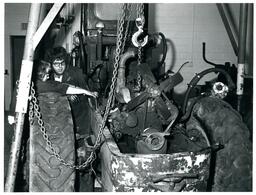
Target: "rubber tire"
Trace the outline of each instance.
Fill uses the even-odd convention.
[[[61,164],[59,160],[53,155],[47,145],[42,133],[40,130],[36,117],[35,116],[30,132],[30,141],[29,172],[29,191],[36,192],[73,192],[75,188],[75,170]],[[39,95],[38,100],[45,128],[50,140],[57,151],[64,160],[73,164],[75,161],[75,143],[73,125],[70,106],[67,98],[56,93],[45,93]]]
[[[200,124],[205,130],[210,140],[211,144],[222,142],[224,148],[213,154],[214,166],[215,170],[213,173],[213,182],[211,186],[211,191],[219,192],[230,191],[252,191],[252,144],[250,140],[250,133],[246,125],[243,123],[242,118],[239,113],[235,110],[227,103],[219,99],[207,97],[199,100],[193,109],[191,118],[190,120],[194,119],[198,120]]]

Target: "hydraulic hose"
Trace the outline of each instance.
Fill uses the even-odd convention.
[[[163,43],[162,42],[163,46],[163,54],[162,58],[160,62],[158,62],[159,67],[161,67],[164,62],[165,62],[167,51],[167,44],[166,39],[163,33],[159,32],[159,34],[158,32],[159,36],[161,36]]]
[[[188,85],[188,88],[186,92],[182,108],[183,117],[184,116],[186,115],[186,110],[187,104],[191,90],[194,88],[201,79],[201,78],[207,74],[214,72],[216,73],[217,72],[222,73],[226,78],[226,80],[228,84],[229,89],[232,90],[235,88],[235,85],[232,80],[230,75],[224,70],[220,68],[209,68],[211,69],[207,69],[201,72],[192,78],[192,79]]]

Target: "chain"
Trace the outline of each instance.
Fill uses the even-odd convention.
[[[142,60],[142,48],[140,45],[138,48],[138,64],[141,64]]]
[[[62,164],[72,169],[81,169],[86,167],[90,164],[92,167],[92,164],[96,158],[96,154],[95,151],[100,147],[101,143],[101,138],[103,135],[103,130],[106,124],[107,118],[109,114],[111,108],[111,104],[113,100],[113,97],[115,89],[117,77],[117,72],[119,65],[121,50],[123,36],[124,26],[124,22],[126,14],[125,13],[125,9],[126,5],[124,3],[122,6],[122,14],[120,20],[119,18],[118,27],[118,34],[116,46],[116,51],[114,67],[112,81],[110,88],[109,96],[108,99],[105,111],[100,128],[99,132],[97,136],[96,141],[93,147],[93,149],[90,155],[84,163],[80,165],[74,165],[73,163],[67,162],[62,158],[61,157],[53,146],[52,142],[51,142],[44,126],[41,113],[40,113],[38,101],[35,95],[35,91],[33,81],[31,84],[31,101],[30,106],[29,117],[32,122],[32,120],[35,114],[36,118],[37,116],[37,121],[40,127],[40,130],[42,133],[47,145],[50,149],[53,154],[61,163]],[[34,110],[34,114],[33,116],[33,108]]]
[[[143,3],[139,3],[138,5],[137,3],[137,18],[142,18],[142,23],[144,27],[145,22],[144,13],[144,4]]]
[[[124,51],[125,44],[127,39],[129,29],[130,21],[131,13],[130,15],[131,8],[131,4],[127,4],[126,11],[127,11],[127,15],[126,13],[127,19],[125,20],[127,20],[125,33],[124,36],[122,43],[123,43],[122,46],[121,53],[125,52]]]
[[[29,121],[31,126],[33,124],[34,112],[33,108],[34,108],[32,101],[30,101],[29,104]]]
[[[145,23],[144,12],[144,4],[142,3],[138,4],[137,5],[137,18],[141,18],[142,25],[143,27]],[[140,72],[138,70],[137,74],[136,85],[136,91],[140,91],[141,87],[141,80],[142,80]],[[138,65],[141,64],[142,60],[142,48],[140,45],[138,48]]]

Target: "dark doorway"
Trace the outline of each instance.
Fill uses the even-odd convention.
[[[12,82],[13,84],[12,88],[14,89],[16,81],[19,79],[20,72],[22,59],[23,58],[23,54],[25,41],[25,36],[11,36],[11,52],[12,72],[13,78]]]

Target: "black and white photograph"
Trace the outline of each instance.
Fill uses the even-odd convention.
[[[106,1],[30,2],[5,1],[1,4],[2,78],[2,147],[1,170],[2,192],[169,192],[253,192],[253,99],[254,5],[253,1],[216,1],[211,2],[203,1],[195,2],[191,1],[144,1],[110,2]]]

